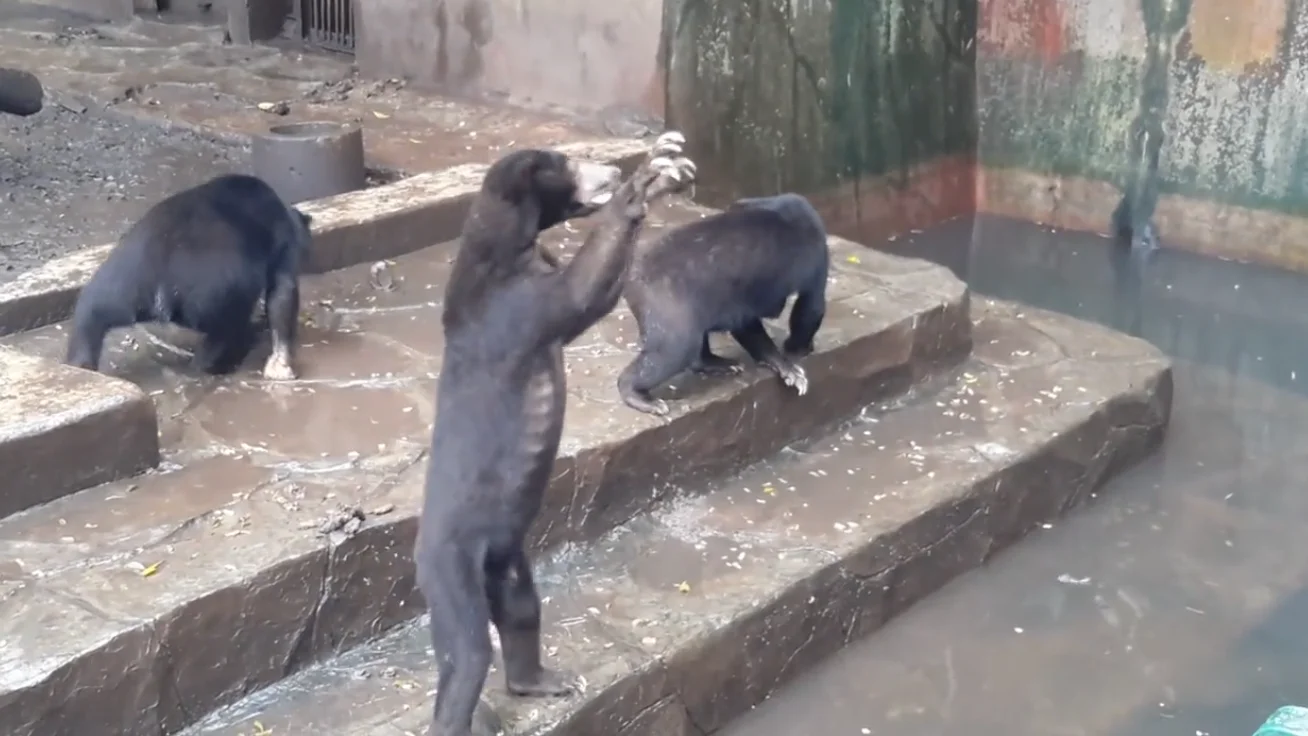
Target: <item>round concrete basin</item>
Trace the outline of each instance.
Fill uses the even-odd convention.
[[[358,125],[330,122],[302,122],[273,126],[267,133],[255,136],[252,147],[253,167],[256,175],[264,179],[290,204],[361,189],[365,186],[365,169],[362,130]]]

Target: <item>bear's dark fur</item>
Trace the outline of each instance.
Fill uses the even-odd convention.
[[[825,314],[829,254],[824,224],[813,206],[800,195],[787,193],[774,196],[739,200],[725,211],[672,230],[638,252],[623,295],[636,320],[641,338],[640,355],[619,374],[618,390],[625,403],[642,412],[663,415],[669,411],[665,401],[651,399],[649,392],[687,368],[706,374],[738,374],[740,365],[710,352],[708,333],[728,330],[754,361],[764,364],[801,395],[807,391],[808,380],[803,369],[781,352],[769,337],[762,320],[780,317],[789,296],[798,293],[790,314],[790,332],[784,350],[792,356],[808,355]]]
[[[223,175],[159,201],[127,231],[83,289],[75,306],[65,362],[84,369],[98,370],[104,339],[110,330],[143,322],[170,322],[204,334],[195,358],[202,370],[214,374],[230,373],[244,361],[257,337],[252,315],[258,299],[263,296],[274,347],[263,371],[268,379],[283,380],[295,378],[293,366],[299,305],[300,260],[311,249],[310,217],[285,203],[265,181],[248,175]]]
[[[525,541],[549,481],[562,431],[566,397],[563,348],[616,306],[648,201],[688,184],[695,170],[689,160],[666,158],[680,152],[681,136],[672,132],[659,138],[645,164],[624,184],[616,167],[579,163],[553,151],[527,150],[507,154],[491,166],[468,215],[446,293],[443,312],[445,343],[420,527],[415,549],[418,583],[429,608],[432,642],[438,658],[438,684],[431,736],[463,736],[493,732],[494,715],[477,705],[493,657],[487,622],[494,624],[500,636],[507,689],[515,695],[562,696],[571,692],[570,677],[541,665],[540,608]],[[560,269],[535,243],[540,231],[571,217],[589,214],[605,202],[592,233],[570,262]]]

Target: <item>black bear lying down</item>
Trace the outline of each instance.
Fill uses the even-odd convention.
[[[495,716],[477,705],[493,657],[487,622],[493,623],[500,636],[507,690],[516,695],[561,696],[571,692],[570,677],[542,666],[540,645],[540,604],[524,542],[549,482],[562,431],[566,390],[562,348],[615,308],[648,202],[690,184],[695,165],[677,155],[684,140],[678,133],[663,134],[639,170],[623,184],[615,167],[581,163],[551,150],[521,150],[506,155],[491,165],[465,222],[460,247],[447,286],[442,317],[445,345],[419,532],[415,549],[418,583],[428,605],[433,645],[438,657],[438,685],[431,736],[495,733]],[[567,266],[560,268],[536,243],[540,231],[565,220],[598,211],[595,228]]]
[[[283,202],[266,182],[248,175],[224,175],[161,200],[127,231],[83,289],[75,306],[65,362],[85,369],[98,370],[105,337],[110,330],[143,322],[172,323],[204,334],[195,358],[204,371],[215,374],[230,373],[241,364],[257,340],[252,315],[258,299],[263,296],[274,345],[263,372],[266,379],[292,380],[299,304],[299,261],[311,249],[310,217]]]
[[[618,390],[625,403],[642,412],[663,415],[669,412],[666,402],[650,398],[650,391],[688,368],[705,374],[731,374],[741,372],[738,363],[711,353],[708,333],[728,330],[754,361],[765,365],[802,396],[809,385],[806,373],[775,345],[761,320],[779,318],[790,295],[798,294],[791,311],[785,350],[791,357],[812,353],[815,336],[825,315],[829,255],[824,224],[815,209],[800,195],[787,193],[774,196],[739,200],[725,211],[671,230],[637,253],[623,295],[637,322],[641,343],[640,355],[619,374]]]

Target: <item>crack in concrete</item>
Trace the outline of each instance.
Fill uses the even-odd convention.
[[[49,585],[34,581],[34,587],[44,591],[55,597],[99,618],[128,627],[139,627],[144,623],[141,619],[133,617],[126,617],[113,614],[81,596],[56,585]]]
[[[174,705],[181,714],[184,723],[194,723],[195,717],[185,701],[176,667],[176,660],[171,649],[160,632],[160,624],[150,625],[150,638],[161,654],[163,663],[160,674],[161,686],[170,691],[175,701]],[[162,702],[157,700],[159,731],[160,736],[168,736],[168,730],[165,715],[162,711]]]
[[[330,545],[323,553],[323,559],[320,564],[321,572],[317,601],[302,622],[293,644],[282,666],[282,679],[317,660],[314,643],[319,616],[329,602],[331,590],[331,577],[333,570],[333,550]]]
[[[762,699],[767,699],[781,686],[786,682],[786,673],[794,661],[810,644],[816,640],[816,631],[810,630],[805,640],[795,647],[772,678],[773,682],[767,689]]]

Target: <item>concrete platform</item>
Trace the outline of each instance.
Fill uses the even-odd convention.
[[[174,733],[206,713],[386,631],[420,613],[410,559],[442,343],[439,314],[441,292],[454,251],[452,244],[422,250],[381,264],[377,273],[363,265],[306,279],[300,382],[265,383],[252,371],[221,380],[198,375],[187,360],[195,336],[177,330],[137,328],[106,346],[105,370],[142,386],[156,401],[165,456],[161,472],[95,488],[0,522],[0,731],[17,736]],[[761,367],[736,380],[688,379],[661,394],[677,402],[668,422],[629,410],[616,396],[616,375],[634,356],[635,324],[622,307],[568,350],[570,400],[563,445],[535,538],[537,548],[588,542],[688,488],[769,456],[961,361],[971,346],[967,288],[945,269],[925,262],[887,257],[837,239],[828,315],[814,354],[803,361],[812,382],[808,395],[799,398]],[[34,355],[55,357],[64,349],[62,324],[4,338],[3,342]],[[709,211],[671,203],[652,211],[646,236]],[[565,254],[581,243],[582,231],[560,227],[546,239]],[[257,370],[266,346],[247,365]]]
[[[711,734],[819,660],[878,627],[958,574],[980,565],[1028,531],[1090,498],[1105,481],[1150,452],[1162,439],[1171,408],[1171,367],[1158,351],[1144,343],[1076,320],[999,303],[976,305],[975,354],[949,383],[876,409],[824,439],[796,446],[697,497],[683,498],[634,519],[592,545],[565,550],[537,564],[546,604],[546,644],[552,660],[584,677],[584,694],[562,701],[507,698],[498,672],[491,676],[486,694],[505,717],[508,734],[592,735]],[[434,661],[423,626],[418,623],[306,671],[207,718],[184,733],[190,736],[233,736],[237,734],[388,736],[424,733],[430,714]]]
[[[69,367],[10,349],[0,348],[0,470],[4,479],[0,483],[0,518],[56,499],[79,490],[129,476],[155,466],[160,459],[154,405],[142,391],[128,382]]]

